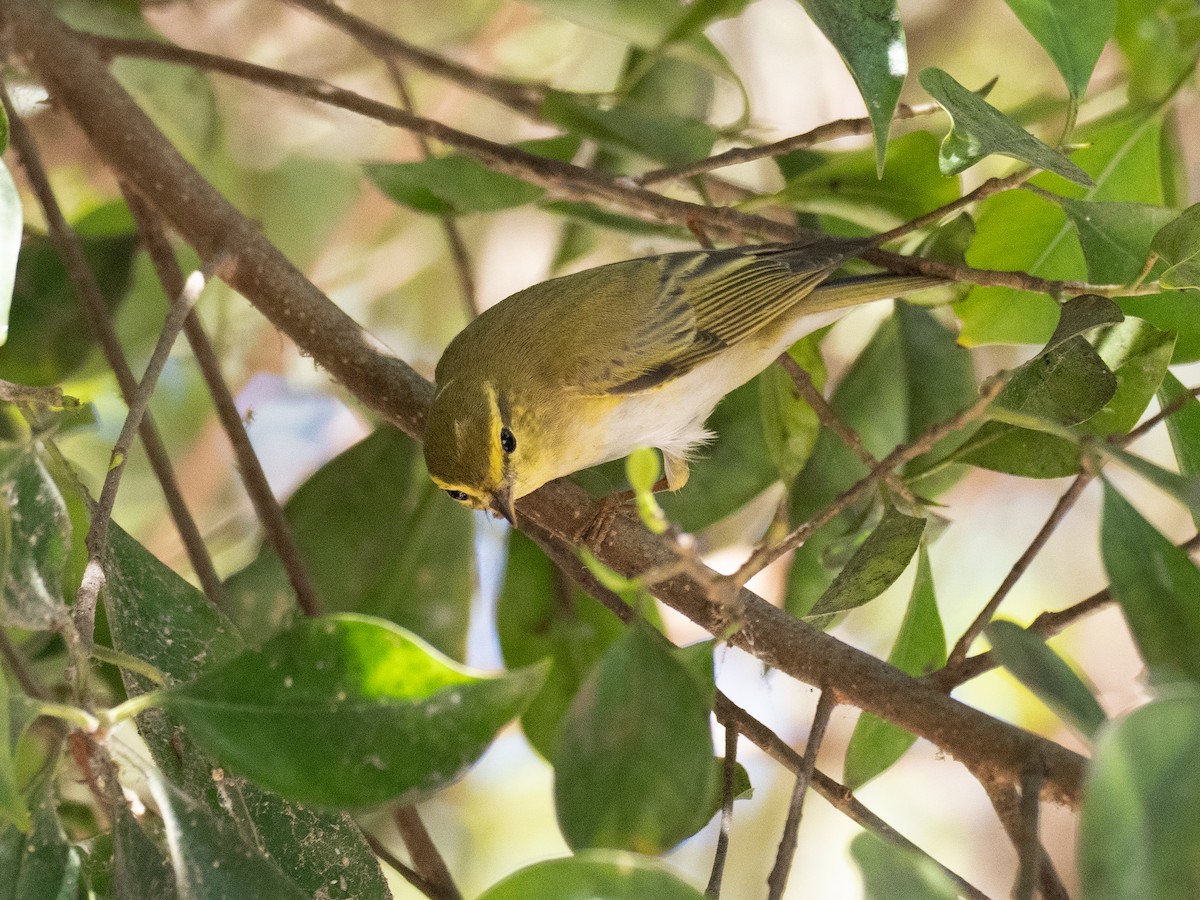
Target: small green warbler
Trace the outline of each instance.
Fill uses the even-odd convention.
[[[675,491],[687,482],[689,454],[711,437],[703,423],[721,398],[759,373],[800,337],[835,320],[848,307],[946,283],[926,276],[872,275],[831,282],[825,281],[841,264],[864,249],[862,242],[829,239],[807,244],[766,245],[672,253],[615,263],[546,281],[508,297],[473,320],[448,346],[436,367],[436,393],[427,417],[424,452],[432,480],[455,500],[474,509],[493,508],[515,524],[514,502],[552,479],[627,455],[638,446],[658,447],[664,458],[666,487]]]

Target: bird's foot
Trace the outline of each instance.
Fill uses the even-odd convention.
[[[610,535],[617,516],[623,512],[632,509],[631,504],[635,494],[631,491],[627,490],[610,494],[600,499],[596,513],[591,518],[576,534],[576,542],[598,548],[603,545]]]

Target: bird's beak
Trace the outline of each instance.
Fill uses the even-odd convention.
[[[515,503],[511,484],[506,483],[494,491],[492,495],[493,505],[513,527],[517,527],[517,516],[515,510]]]

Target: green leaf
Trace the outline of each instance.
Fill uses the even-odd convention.
[[[472,591],[473,517],[468,510],[448,501],[430,480],[418,445],[394,428],[382,427],[323,466],[299,487],[284,507],[295,541],[323,610],[358,612],[383,617],[413,631],[448,654],[463,656]],[[296,599],[275,551],[265,543],[255,561],[226,581],[230,597],[246,634],[270,634],[294,613]]]
[[[1132,102],[1145,106],[1155,106],[1161,103],[1171,91],[1178,89],[1182,76],[1191,71],[1196,65],[1196,45],[1200,35],[1197,31],[1194,6],[1190,2],[1174,0],[1118,0],[1115,38],[1128,62],[1124,68],[1128,79],[1128,91]]]
[[[187,897],[219,898],[232,897],[268,897],[280,900],[305,900],[313,895],[301,887],[273,860],[236,830],[229,821],[221,818],[151,770],[147,772],[148,787],[162,816],[176,882]]]
[[[628,216],[624,216],[590,204],[556,200],[552,201],[547,200],[540,203],[539,208],[563,217],[574,223],[590,225],[628,235],[666,237],[685,240],[694,238],[685,228],[657,222],[648,222]],[[561,267],[565,259],[559,258],[556,269]]]
[[[1103,329],[1096,338],[1095,350],[1116,379],[1116,389],[1113,395],[1097,413],[1081,425],[1080,430],[1086,433],[1103,436],[1127,433],[1136,425],[1164,378],[1171,360],[1175,339],[1174,333],[1163,331],[1142,320],[1130,317],[1118,324]]]
[[[13,755],[13,748],[19,733],[12,725],[10,709],[8,681],[5,677],[0,676],[0,822],[6,821],[22,832],[28,832],[31,825],[30,814],[20,790]]]
[[[137,718],[138,729],[160,771],[175,785],[206,803],[211,811],[242,833],[253,833],[269,855],[312,895],[323,891],[330,899],[381,900],[389,896],[378,862],[357,827],[346,815],[315,811],[244,783],[226,779],[219,796],[212,777],[213,763],[176,719],[160,709],[149,709]],[[244,646],[236,628],[200,593],[114,524],[104,565],[107,581],[105,607],[114,648],[151,663],[168,677],[169,682],[187,682],[233,658]],[[155,687],[143,677],[124,670],[123,679],[131,697]]]
[[[882,176],[891,121],[908,69],[906,39],[895,0],[799,0],[811,18],[839,52],[858,86],[872,123],[877,171]]]
[[[820,428],[820,422],[814,410],[800,396],[792,378],[781,366],[773,365],[764,371],[758,380],[760,413],[765,446],[784,484],[790,484],[804,467],[815,448]],[[827,330],[823,329],[801,340],[789,350],[791,356],[810,376],[815,388],[819,391],[823,389],[826,373],[819,345]]]
[[[1092,693],[1075,672],[1042,639],[1016,624],[1005,620],[996,620],[987,625],[986,634],[1001,665],[1044,702],[1061,718],[1089,738],[1094,738],[1097,731],[1106,721],[1105,715]]]
[[[82,301],[77,297],[52,240],[47,237],[33,234],[20,247],[8,319],[8,340],[0,349],[0,378],[28,385],[49,385],[59,383],[80,369],[96,343]],[[87,261],[96,278],[108,311],[115,310],[127,292],[136,246],[136,237],[130,233],[91,235],[86,219],[76,223]]]
[[[81,861],[77,851],[68,841],[57,813],[58,804],[50,782],[38,787],[32,803],[32,829],[27,835],[12,825],[0,830],[0,871],[5,877],[0,882],[0,890],[6,900],[75,900],[80,886]]]
[[[874,155],[868,150],[833,153],[818,157],[821,163],[788,174],[786,187],[773,198],[802,211],[826,214],[880,230],[902,223],[954,201],[960,194],[959,179],[946,177],[939,171],[937,157],[937,138],[926,132],[914,132],[893,140],[888,150],[886,169],[881,179],[877,173]]]
[[[1062,75],[1069,91],[1076,98],[1082,97],[1104,45],[1112,36],[1116,24],[1117,0],[1006,0],[1009,6],[1034,37],[1045,49]]]
[[[977,236],[967,255],[967,262],[975,267],[1019,271],[1054,279],[1086,278],[1087,266],[1074,229],[1062,209],[1029,191],[1007,191],[983,201],[977,221]],[[1113,201],[1164,204],[1162,120],[1157,116],[1127,117],[1104,120],[1081,130],[1080,138],[1089,145],[1071,155],[1074,161],[1094,178],[1095,187],[1085,192],[1075,185],[1043,172],[1030,183],[1055,193],[1089,201]],[[960,340],[966,346],[994,343],[1044,344],[1058,319],[1056,303],[1044,294],[991,286],[974,288],[955,309],[963,324]]]
[[[1062,305],[1058,324],[1042,352],[1052,350],[1074,337],[1097,327],[1121,322],[1125,315],[1113,300],[1096,294],[1084,294],[1072,298]]]
[[[560,720],[594,664],[625,629],[614,615],[570,581],[522,532],[510,530],[505,574],[496,608],[498,638],[506,667],[525,667],[549,656],[551,664],[546,680],[520,718],[524,733],[537,752],[549,761],[555,754]]]
[[[556,809],[561,830],[571,848],[603,847],[661,854],[703,826],[698,817],[711,808],[718,785],[709,724],[709,707],[695,678],[666,648],[664,640],[646,624],[634,624],[609,648],[577,694],[562,725],[554,760]]]
[[[543,195],[544,189],[512,176],[492,170],[467,155],[452,155],[405,163],[364,163],[364,171],[374,184],[394,201],[417,211],[437,215],[459,215],[476,212],[491,212],[532,203]],[[578,139],[569,135],[517,144],[516,147],[538,156],[561,160],[569,160],[580,145]]]
[[[957,887],[931,858],[886,842],[871,832],[862,832],[851,841],[850,852],[862,875],[865,888],[865,900],[895,900],[900,897],[915,900],[956,900],[960,895]]]
[[[1110,580],[1110,591],[1125,615],[1141,654],[1154,676],[1161,681],[1182,677],[1200,682],[1200,573],[1185,551],[1176,547],[1153,527],[1110,485],[1105,484],[1101,537],[1102,558]]]
[[[286,797],[323,807],[356,807],[437,790],[457,779],[485,750],[501,727],[521,712],[540,688],[544,673],[536,667],[489,677],[471,673],[403,630],[384,621],[363,616],[341,615],[302,620],[267,642],[260,651],[248,651],[190,683],[173,687],[163,694],[163,706],[183,720],[194,738],[225,766]]]
[[[922,676],[945,664],[947,655],[944,630],[938,609],[927,549],[923,545],[919,551],[916,577],[906,612],[888,660],[891,665],[912,676]],[[847,747],[844,768],[844,781],[851,790],[856,790],[891,767],[916,741],[916,735],[870,713],[864,712],[860,715]]]
[[[1097,202],[1059,198],[1060,203],[1077,231],[1087,265],[1089,281],[1102,284],[1130,284],[1141,274],[1147,260],[1154,235],[1175,216],[1175,212],[1167,208],[1148,204],[1121,202]]]
[[[1196,204],[1184,210],[1177,218],[1163,226],[1153,237],[1150,246],[1168,265],[1168,269],[1159,276],[1159,282],[1163,287],[1179,289],[1200,287],[1200,204]]]
[[[1180,474],[1186,476],[1200,476],[1200,401],[1191,395],[1180,408],[1166,419],[1166,425]],[[1187,388],[1169,371],[1165,376],[1157,392],[1159,406],[1164,410],[1188,393]]]
[[[878,596],[902,574],[917,551],[926,523],[924,518],[907,516],[890,507],[885,512],[883,518],[842,569],[829,587],[817,601],[807,615],[809,619],[824,620],[836,614],[861,606]],[[823,621],[818,627],[824,627]]]
[[[554,91],[549,91],[539,111],[548,121],[579,137],[591,139],[606,147],[634,151],[665,165],[678,165],[706,157],[710,153],[718,133],[703,120],[678,115],[630,100],[608,108],[598,106],[578,95]]]
[[[1082,896],[1126,900],[1154,897],[1158,900],[1188,900],[1200,895],[1200,816],[1200,771],[1195,764],[1195,749],[1200,743],[1200,697],[1192,689],[1148,703],[1101,732],[1086,780],[1080,818],[1079,861]]]
[[[23,234],[23,217],[20,196],[9,169],[0,160],[0,346],[7,341],[9,326],[9,315],[15,283],[16,270]],[[7,145],[8,129],[7,118],[0,108],[0,146]]]
[[[1194,519],[1200,514],[1200,476],[1185,476],[1163,468],[1140,456],[1130,453],[1115,445],[1108,442],[1099,442],[1094,445],[1094,451],[1100,455],[1116,461],[1178,501],[1191,512]]]
[[[997,154],[1013,158],[1038,168],[1053,172],[1071,181],[1087,186],[1094,184],[1089,175],[1065,156],[1027,132],[976,93],[966,89],[944,71],[931,66],[920,73],[919,80],[928,93],[945,109],[952,121],[952,129],[943,141],[939,158],[941,171],[947,175],[960,173],[990,155]]]
[[[996,407],[1069,427],[1091,418],[1111,400],[1117,391],[1117,379],[1092,346],[1081,336],[1075,335],[1025,364],[1015,373],[996,400]],[[1020,476],[1038,478],[1064,477],[1078,471],[1078,444],[1059,436],[998,421],[988,421],[954,455],[957,461]]]
[[[542,861],[522,869],[489,888],[478,900],[619,900],[703,900],[703,895],[678,879],[655,860],[629,853],[598,850],[587,850],[569,858]]]
[[[1125,314],[1143,319],[1165,331],[1174,332],[1177,336],[1172,358],[1172,364],[1180,364],[1200,360],[1200,292],[1186,290],[1182,291],[1170,291],[1153,295],[1119,298],[1118,302]]]
[[[0,495],[3,499],[4,539],[6,550],[3,590],[0,594],[0,620],[4,625],[36,630],[50,630],[68,616],[63,594],[63,574],[70,550],[72,529],[65,501],[57,486],[36,456],[25,448],[11,448],[0,452]]]

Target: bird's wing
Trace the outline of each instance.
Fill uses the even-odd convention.
[[[752,336],[787,313],[861,246],[855,242],[831,240],[800,247],[793,245],[765,245],[760,247],[668,254],[658,259],[654,302],[638,304],[643,311],[622,355],[621,364],[603,367],[600,379],[585,387],[612,395],[646,390],[682,374]]]

